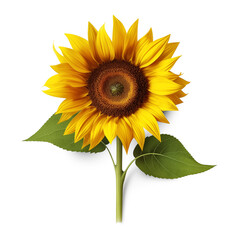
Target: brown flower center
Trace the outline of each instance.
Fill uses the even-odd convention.
[[[138,108],[142,107],[143,103],[147,101],[148,95],[148,82],[141,70],[141,69],[127,62],[118,60],[114,60],[114,61],[102,64],[96,69],[92,72],[88,80],[89,95],[90,95],[92,101],[92,105],[96,107],[98,110],[107,115],[117,117],[128,116],[135,112]]]

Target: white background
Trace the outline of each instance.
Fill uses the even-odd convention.
[[[142,239],[185,240],[240,239],[240,198],[239,194],[240,174],[239,141],[239,81],[240,34],[239,29],[239,1],[204,1],[129,1],[80,1],[18,1],[0,1],[0,21],[1,27],[0,50],[0,103],[1,108],[0,127],[0,239],[49,240],[74,239]],[[181,41],[175,56],[183,55],[173,69],[175,73],[184,72],[183,77],[192,83],[184,89],[188,94],[178,111],[167,114],[171,124],[160,124],[161,132],[171,134],[179,138],[196,160],[205,164],[216,164],[216,167],[204,173],[175,180],[164,180],[146,176],[133,164],[127,175],[124,193],[123,224],[115,224],[115,177],[113,167],[107,152],[96,155],[68,152],[47,143],[33,142],[21,142],[38,130],[42,125],[56,110],[61,100],[48,96],[41,92],[43,84],[54,73],[49,66],[58,62],[52,50],[53,40],[57,46],[69,46],[63,33],[71,33],[87,37],[87,24],[89,20],[98,28],[105,22],[107,31],[111,35],[113,14],[121,20],[127,28],[139,17],[139,36],[143,36],[152,26],[155,39],[171,33],[171,41]],[[124,168],[133,157],[129,153],[124,159]],[[115,141],[110,147],[115,155]],[[135,141],[131,143],[130,153],[135,145]]]

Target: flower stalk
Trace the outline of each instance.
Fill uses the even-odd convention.
[[[121,140],[117,137],[116,142],[116,163],[115,167],[116,181],[116,222],[122,222],[122,207],[123,189],[123,185],[124,181],[122,167],[122,144]]]

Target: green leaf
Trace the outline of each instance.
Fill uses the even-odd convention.
[[[203,165],[195,161],[194,159],[179,141],[175,137],[165,134],[161,134],[161,142],[152,136],[146,138],[144,147],[142,152],[138,144],[134,150],[134,158],[140,157],[136,161],[136,164],[141,171],[148,175],[160,178],[168,178],[172,179],[194,174],[200,173],[210,169],[215,166],[211,165]],[[143,154],[147,154],[144,156],[138,157]]]
[[[106,148],[105,144],[109,143],[105,137],[102,142],[97,145],[97,146],[90,150],[89,149],[89,145],[81,149],[83,142],[83,140],[78,141],[80,142],[74,143],[74,133],[69,135],[63,135],[66,128],[68,124],[72,119],[74,116],[70,119],[61,123],[57,124],[61,116],[61,114],[57,114],[56,116],[55,114],[51,116],[51,117],[36,133],[29,138],[24,141],[39,141],[48,142],[53,144],[59,147],[69,151],[85,152],[96,153],[104,151]]]

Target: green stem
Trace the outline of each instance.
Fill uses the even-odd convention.
[[[123,172],[122,169],[122,144],[121,140],[117,137],[116,142],[116,164],[115,168],[116,180],[116,222],[122,222],[122,206],[123,184],[124,180],[122,177]]]

